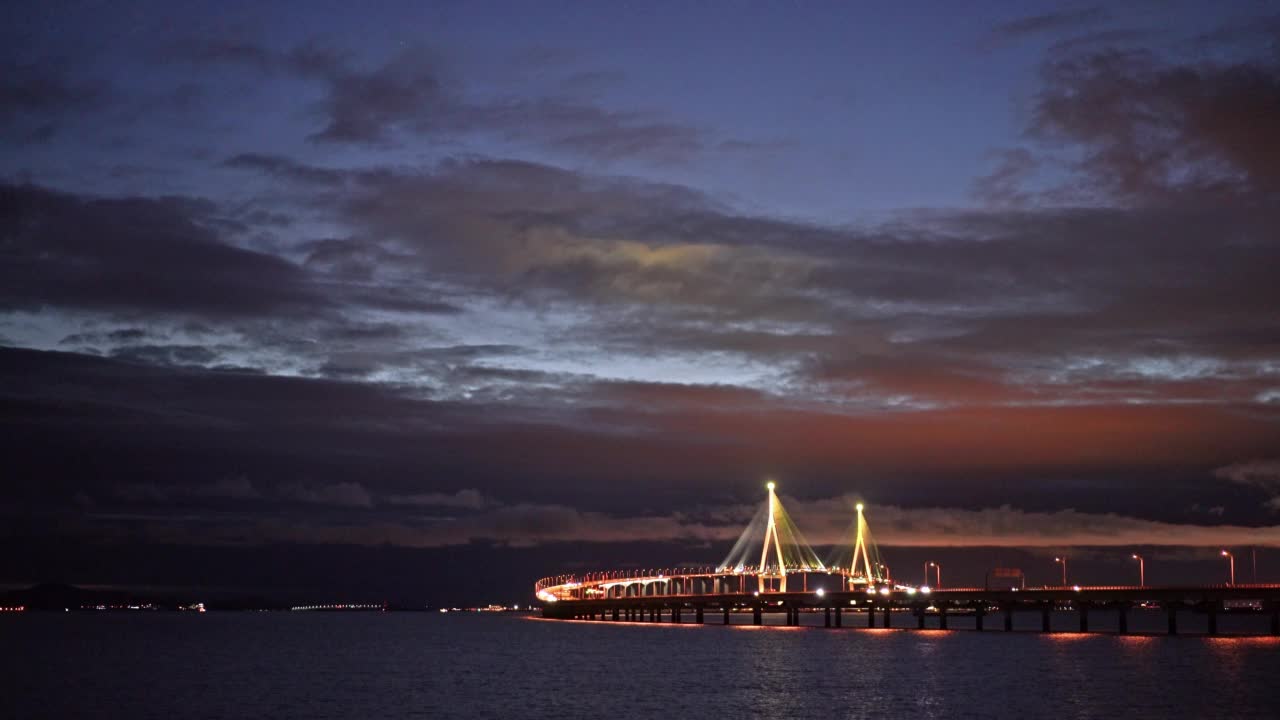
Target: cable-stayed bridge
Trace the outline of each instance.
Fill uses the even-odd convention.
[[[857,504],[848,539],[826,561],[820,560],[789,516],[770,481],[767,498],[726,557],[718,566],[599,571],[542,578],[534,586],[545,618],[616,621],[683,622],[687,612],[694,623],[704,623],[708,613],[718,613],[728,625],[736,613],[750,613],[752,625],[762,625],[765,613],[785,613],[787,626],[800,625],[800,613],[822,611],[825,627],[841,627],[848,612],[859,614],[867,627],[893,627],[895,614],[909,619],[898,619],[899,626],[948,629],[948,616],[963,615],[975,630],[987,629],[986,616],[991,613],[1003,615],[1003,630],[1015,629],[1014,614],[1039,613],[1041,632],[1052,632],[1051,613],[1066,609],[1076,612],[1080,632],[1089,632],[1091,613],[1115,613],[1115,632],[1129,633],[1129,611],[1134,608],[1161,609],[1167,614],[1167,633],[1179,634],[1179,620],[1195,614],[1208,635],[1218,635],[1218,616],[1223,613],[1266,615],[1271,635],[1280,635],[1280,584],[1264,584],[1163,587],[1141,586],[1072,586],[1029,588],[948,588],[908,585],[895,582],[880,557],[861,504]]]

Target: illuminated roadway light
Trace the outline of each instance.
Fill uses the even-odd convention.
[[[931,593],[931,589],[930,587],[926,585],[927,586],[921,586],[919,590],[922,594],[926,594],[926,595]]]
[[[864,509],[864,504],[862,503],[858,503],[857,505],[856,503],[856,508],[857,512],[861,513]]]
[[[775,487],[775,482],[771,481],[766,484],[767,489],[772,490],[774,490],[776,486]]]
[[[1083,589],[1078,585],[1074,585],[1073,588],[1074,591],[1079,592]]]
[[[815,591],[815,593],[818,597],[822,597],[826,594],[825,593],[824,589],[820,588]]]
[[[887,587],[882,587],[880,590],[880,594],[883,595],[889,595],[891,590]]]

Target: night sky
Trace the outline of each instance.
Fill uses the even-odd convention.
[[[1081,582],[1134,581],[1130,551],[1146,552],[1149,583],[1225,581],[1219,549],[1258,546],[1259,574],[1280,580],[1280,20],[1270,3],[1132,2],[1121,7],[1041,3],[790,3],[52,2],[5,3],[0,25],[0,587],[42,582],[423,603],[527,602],[537,577],[582,569],[720,562],[775,478],[790,513],[815,546],[838,542],[859,499],[888,562],[913,581],[923,560],[941,560],[957,583],[977,584],[993,564],[1022,566],[1033,583],[1056,578],[1055,553],[1070,553]]]

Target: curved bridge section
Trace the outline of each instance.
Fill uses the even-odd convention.
[[[730,569],[718,567],[654,569],[630,571],[606,571],[576,575],[562,575],[540,579],[535,585],[536,597],[545,604],[566,601],[612,600],[631,598],[650,598],[724,596],[758,597],[762,594],[786,594],[782,580],[791,575],[793,589],[799,581],[801,594],[808,593],[812,578],[814,589],[825,593],[828,587],[839,589],[867,584],[867,578],[852,575],[844,570],[814,570],[805,568],[766,566],[763,573],[758,568]],[[902,587],[885,580],[884,587]],[[826,583],[817,582],[822,578],[830,578]]]

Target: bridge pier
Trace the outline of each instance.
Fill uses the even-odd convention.
[[[723,625],[730,625],[730,616],[731,608],[727,603],[723,605]]]
[[[834,616],[833,621],[836,628],[842,628],[842,608],[838,606],[834,608]]]
[[[1051,624],[1052,604],[1047,604],[1041,606],[1042,633],[1051,633]]]
[[[704,624],[704,610],[703,606],[699,605],[695,607],[695,624]]]
[[[1280,605],[1274,605],[1271,611],[1270,626],[1270,633],[1273,635],[1280,636]]]
[[[670,621],[674,624],[681,624],[681,608],[678,606],[671,609],[671,616]]]
[[[1006,605],[1003,610],[1004,618],[1004,630],[1007,632],[1012,632],[1013,628],[1013,607],[1010,605]]]
[[[985,608],[980,606],[975,609],[975,627],[976,631],[984,631],[984,622]]]
[[[1217,602],[1209,605],[1207,612],[1208,616],[1208,634],[1214,636],[1218,634],[1217,620],[1218,606]]]
[[[947,607],[944,605],[938,607],[939,613],[939,617],[940,629],[944,630],[948,629],[947,620]]]
[[[874,604],[869,604],[867,611],[867,620],[868,618],[867,627],[870,628],[875,628],[875,608]]]
[[[1166,607],[1167,617],[1167,633],[1170,635],[1178,635],[1177,618],[1177,606],[1171,605]]]
[[[892,606],[890,605],[886,605],[883,610],[884,616],[884,622],[883,627],[887,629],[891,628]]]
[[[926,618],[927,614],[925,608],[918,606],[914,608],[914,612],[917,624],[917,628],[922,630],[926,628]]]
[[[1086,633],[1089,631],[1088,619],[1090,606],[1086,603],[1078,603],[1077,606],[1079,617],[1079,632]]]
[[[1118,632],[1121,634],[1128,634],[1128,608],[1125,604],[1119,605],[1117,610],[1118,614]]]
[[[753,608],[752,624],[758,626],[762,624],[762,608],[759,604],[755,604]]]

